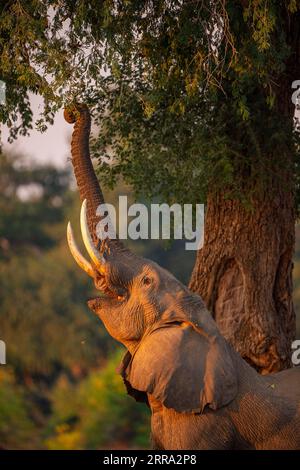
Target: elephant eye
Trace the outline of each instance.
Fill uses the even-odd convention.
[[[144,276],[142,280],[142,283],[146,286],[150,286],[152,283],[152,278],[148,277],[149,276]]]

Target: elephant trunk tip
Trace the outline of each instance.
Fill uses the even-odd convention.
[[[88,112],[88,106],[84,104],[79,104],[77,103],[72,105],[65,107],[64,112],[64,119],[70,124],[74,124],[82,112]]]
[[[64,109],[64,119],[70,124],[74,124],[76,121],[76,110],[72,107],[73,108],[69,107]]]

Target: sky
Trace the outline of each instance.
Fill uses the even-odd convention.
[[[48,128],[46,132],[42,133],[34,129],[30,131],[30,135],[25,137],[21,136],[10,145],[7,140],[9,134],[7,126],[2,126],[1,133],[2,146],[4,151],[10,151],[23,154],[30,161],[37,162],[41,164],[50,163],[58,167],[64,167],[70,157],[70,142],[73,126],[65,122],[63,115],[63,109],[54,117],[54,124]],[[34,114],[33,119],[33,123],[37,119],[42,108],[42,99],[35,95],[31,95],[32,110]]]

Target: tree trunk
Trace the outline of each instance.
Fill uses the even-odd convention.
[[[237,200],[226,200],[222,196],[210,195],[208,199],[205,226],[205,235],[204,246],[198,253],[189,288],[201,295],[215,319],[222,333],[242,356],[261,373],[271,373],[290,366],[291,345],[295,332],[295,316],[292,299],[292,258],[294,250],[295,211],[293,193],[281,188],[275,193],[266,193],[253,203],[252,209],[247,209]]]

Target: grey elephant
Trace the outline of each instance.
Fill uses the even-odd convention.
[[[90,115],[87,106],[78,104],[64,112],[67,122],[75,123],[72,141],[72,161],[82,201],[81,218],[81,230],[84,243],[91,260],[87,260],[78,250],[70,224],[68,226],[68,240],[70,249],[77,263],[94,281],[101,294],[96,298],[88,301],[88,305],[102,321],[112,337],[125,345],[127,351],[120,368],[128,393],[137,400],[147,403],[151,410],[151,431],[153,448],[161,449],[300,449],[300,367],[262,377],[240,357],[220,334],[214,321],[200,297],[191,292],[168,272],[153,262],[135,255],[123,246],[119,240],[106,240],[100,244],[95,231],[100,218],[96,214],[97,206],[105,201],[93,169],[89,153]]]

